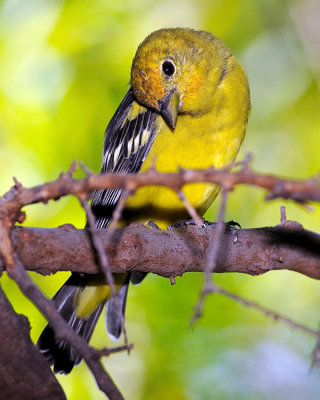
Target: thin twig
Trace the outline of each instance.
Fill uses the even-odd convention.
[[[177,192],[178,195],[180,200],[182,201],[192,220],[195,222],[197,226],[202,226],[203,224],[203,220],[199,215],[196,210],[193,206],[189,201],[185,195],[182,191]]]
[[[79,197],[80,202],[86,213],[91,236],[92,243],[96,251],[100,267],[105,276],[106,281],[111,289],[112,296],[114,296],[115,305],[118,310],[121,317],[121,324],[124,337],[125,347],[129,353],[131,348],[130,346],[125,327],[125,322],[122,314],[120,298],[115,287],[113,275],[111,271],[107,255],[104,249],[100,238],[98,234],[98,229],[96,228],[96,224],[95,217],[92,210],[89,206],[87,201],[81,197]],[[115,218],[121,218],[122,209],[120,205]],[[122,207],[124,207],[126,198],[124,196],[121,204],[123,204]]]
[[[312,353],[312,359],[310,367],[310,372],[315,366],[319,366],[320,364],[320,328],[318,331],[318,336],[316,344],[314,349]]]
[[[112,348],[105,348],[98,350],[97,350],[101,358],[102,357],[107,357],[113,354],[125,351],[129,351],[133,349],[134,347],[134,345],[133,344],[129,344],[127,345],[114,347]]]
[[[109,229],[115,228],[117,227],[122,216],[122,213],[126,203],[127,198],[132,194],[132,191],[125,189],[123,191],[113,212],[111,221]],[[119,296],[113,294],[115,297],[114,303],[120,317],[121,324],[124,340],[125,346],[129,355],[131,349],[129,345],[129,341],[126,328],[125,325],[125,319],[122,310],[122,305]]]
[[[96,224],[95,217],[91,209],[88,204],[87,200],[82,197],[79,197],[79,200],[86,213],[88,224],[90,228],[90,232],[92,243],[97,253],[97,256],[100,268],[104,275],[107,283],[111,289],[112,295],[116,294],[116,290],[113,277],[110,268],[107,255],[104,250],[102,243],[98,234],[98,229],[96,228]]]
[[[194,311],[189,324],[191,328],[193,328],[197,321],[202,315],[203,306],[207,295],[213,292],[213,285],[210,281],[210,285],[207,285],[207,279],[205,276],[205,281],[203,285],[203,287],[199,295],[198,300],[194,308]]]
[[[243,160],[238,161],[234,162],[230,171],[235,168],[240,167],[244,171],[250,171],[249,167],[253,159],[253,154],[250,152],[248,152],[245,156]]]
[[[126,203],[127,198],[133,193],[129,192],[131,191],[125,190],[121,193],[121,195],[113,212],[111,221],[110,226],[110,228],[115,228],[117,227],[122,216],[122,213]]]
[[[285,224],[287,221],[286,214],[286,210],[285,206],[281,206],[280,209],[280,218],[281,224]]]
[[[154,170],[150,170],[146,172],[137,174],[127,174],[123,173],[115,174],[104,174],[98,175],[90,173],[87,178],[79,179],[75,179],[69,176],[64,176],[45,184],[29,188],[22,188],[17,197],[17,188],[15,187],[8,191],[4,196],[14,206],[20,205],[20,208],[26,205],[41,202],[46,202],[51,199],[55,199],[70,194],[78,196],[86,196],[95,190],[110,188],[119,189],[135,190],[142,186],[151,185],[159,185],[168,187],[174,190],[177,188],[189,183],[215,183],[231,190],[235,185],[246,184],[266,189],[268,192],[268,201],[277,198],[292,199],[300,204],[304,202],[313,201],[320,202],[320,187],[318,175],[305,180],[295,180],[285,179],[270,175],[266,175],[253,172],[245,165],[241,170],[234,172],[230,171],[230,166],[223,169],[210,168],[202,170],[181,170],[176,173],[160,173]]]
[[[194,313],[191,319],[190,324],[191,326],[195,324],[202,314],[203,306],[205,300],[207,295],[212,292],[212,274],[216,268],[219,249],[221,244],[222,239],[225,227],[224,221],[224,217],[226,208],[226,204],[229,191],[223,187],[221,201],[219,209],[218,218],[216,225],[216,229],[214,231],[211,239],[209,243],[208,255],[207,256],[207,261],[205,269],[205,281],[203,287],[196,305],[194,309]]]
[[[296,322],[291,319],[265,307],[255,302],[245,299],[242,297],[234,294],[214,284],[212,290],[213,292],[221,294],[245,306],[250,307],[267,316],[270,317],[276,321],[280,321],[284,323],[294,329],[302,331],[310,335],[320,338],[320,335],[318,331]]]
[[[76,172],[78,164],[78,161],[77,160],[73,160],[73,161],[69,168],[67,172],[67,176],[68,174],[71,178],[75,172]]]
[[[219,209],[217,222],[216,224],[216,228],[213,233],[212,240],[210,241],[208,254],[208,258],[206,272],[207,278],[211,279],[211,273],[215,270],[217,263],[218,252],[220,247],[221,241],[225,228],[224,219],[226,208],[226,204],[229,191],[223,188],[222,192],[221,201]]]

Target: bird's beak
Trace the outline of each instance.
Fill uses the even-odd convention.
[[[172,129],[174,129],[176,124],[178,114],[180,107],[180,96],[175,89],[172,89],[165,97],[158,101],[160,112],[165,120]]]

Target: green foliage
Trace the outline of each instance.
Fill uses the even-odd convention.
[[[319,100],[319,70],[312,63],[292,17],[296,3],[264,0],[259,1],[207,0],[138,1],[8,0],[0,3],[0,182],[1,194],[10,188],[14,175],[26,186],[38,184],[55,177],[68,168],[74,159],[82,160],[93,171],[100,171],[103,132],[128,87],[131,62],[138,45],[151,30],[167,26],[187,26],[209,30],[226,42],[243,62],[248,72],[252,96],[252,110],[247,136],[238,160],[248,151],[254,153],[254,165],[257,170],[286,176],[303,178],[319,173],[320,125]],[[127,315],[127,330],[135,348],[131,355],[116,354],[103,362],[128,399],[284,399],[317,399],[320,387],[318,370],[308,373],[313,341],[308,337],[271,321],[255,312],[218,295],[212,296],[207,300],[203,316],[192,331],[189,322],[202,282],[201,275],[191,274],[178,279],[175,287],[162,277],[150,276],[138,287],[130,288]],[[318,328],[319,283],[294,273],[275,272],[256,278],[236,274],[215,277],[217,281],[230,290],[280,311],[314,328]],[[281,201],[263,203],[263,191],[240,186],[231,194],[226,219],[236,220],[244,227],[268,226],[279,223]],[[84,226],[85,216],[76,199],[69,198],[27,208],[27,225],[54,227],[64,223],[71,223],[78,227]],[[103,399],[85,366],[81,365],[69,376],[59,378],[69,399]],[[28,315],[32,326],[31,335],[35,341],[46,323],[33,305],[22,296],[14,283],[4,276],[0,280],[17,311]],[[306,228],[317,231],[320,224],[320,208],[316,205],[313,214],[289,202],[287,206],[287,217],[301,222]],[[31,276],[50,297],[66,278],[67,273],[51,277]],[[100,347],[110,345],[101,318],[92,343]],[[215,219],[219,199],[206,216]],[[307,7],[310,2],[301,0],[302,7]]]

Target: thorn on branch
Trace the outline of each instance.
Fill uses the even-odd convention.
[[[249,152],[244,156],[246,157],[242,160],[234,163],[232,166],[234,168],[240,167],[242,171],[242,172],[251,173],[250,166],[250,164],[253,160],[253,154],[250,152]]]
[[[79,163],[80,167],[86,175],[88,177],[89,177],[94,174],[92,172],[83,162],[81,162]]]
[[[68,169],[66,173],[63,172],[59,174],[59,179],[61,179],[63,180],[72,178],[74,172],[76,171],[78,162],[77,160],[73,160],[73,161]]]
[[[176,280],[174,276],[170,276],[170,281],[171,285],[175,285],[176,284]]]
[[[287,222],[286,215],[286,210],[285,206],[281,206],[280,209],[280,218],[281,216],[280,220],[282,225],[286,223]]]
[[[249,171],[249,167],[251,162],[253,161],[254,157],[253,158],[253,153],[249,152],[248,152],[245,157],[243,161],[243,170],[245,171]]]
[[[69,223],[65,223],[67,224],[63,224],[59,226],[58,225],[58,229],[62,229],[64,231],[68,232],[73,231],[78,229],[73,225]]]
[[[67,172],[67,176],[72,177],[75,172],[76,172],[77,168],[78,162],[77,160],[73,160],[73,161]]]
[[[23,187],[22,183],[18,181],[16,177],[13,177],[14,185],[16,190],[19,191],[22,189],[23,189]]]

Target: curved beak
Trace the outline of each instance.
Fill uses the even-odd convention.
[[[158,101],[160,112],[167,123],[172,129],[174,129],[176,124],[178,114],[180,107],[180,95],[176,92],[175,88],[168,93],[165,97]]]

